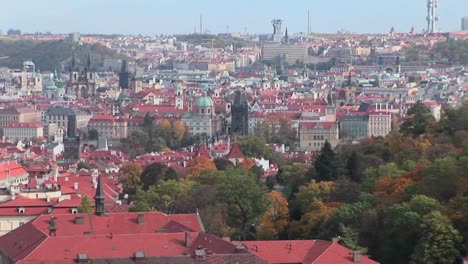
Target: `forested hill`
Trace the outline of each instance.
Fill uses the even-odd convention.
[[[78,62],[84,63],[87,59],[88,53],[90,53],[93,65],[99,67],[103,65],[104,59],[111,58],[125,58],[125,56],[117,53],[114,51],[106,47],[99,44],[87,45],[81,45],[73,44],[63,40],[57,41],[18,40],[4,39],[0,38],[0,67],[17,68],[21,68],[24,60],[32,60],[40,70],[54,70],[55,68],[59,69],[63,63],[71,58],[74,49]]]

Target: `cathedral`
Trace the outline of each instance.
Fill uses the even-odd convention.
[[[75,58],[75,54],[73,53],[70,69],[70,77],[67,88],[67,94],[73,96],[77,98],[82,98],[86,99],[90,97],[94,97],[96,93],[97,86],[96,79],[96,72],[93,71],[91,67],[91,58],[89,53],[87,61],[83,70],[77,68]]]

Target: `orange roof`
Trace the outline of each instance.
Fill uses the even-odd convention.
[[[10,162],[12,163],[6,163],[0,164],[0,179],[4,179],[8,177],[12,177],[27,176],[28,174],[24,168],[19,164],[15,162]]]

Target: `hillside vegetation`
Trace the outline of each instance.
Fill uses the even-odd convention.
[[[21,68],[24,60],[32,60],[40,70],[54,70],[55,68],[60,69],[64,63],[70,59],[74,49],[78,63],[85,64],[89,52],[91,54],[92,64],[97,67],[102,66],[104,59],[111,58],[127,58],[123,55],[119,54],[108,48],[99,44],[87,45],[77,45],[62,40],[58,41],[17,40],[5,39],[0,39],[0,67],[17,68]]]

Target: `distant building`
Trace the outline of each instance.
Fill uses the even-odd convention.
[[[284,60],[284,62],[290,64],[294,64],[299,61],[301,63],[305,61],[308,56],[308,46],[295,45],[287,44],[288,45],[278,44],[264,44],[262,48],[262,59],[265,61],[272,62],[278,64],[280,63],[280,60]]]
[[[231,110],[231,133],[240,136],[246,136],[249,132],[249,118],[248,114],[249,112],[248,103],[246,99],[242,96],[241,91],[237,90],[235,94],[235,99],[232,105]]]
[[[337,122],[308,121],[309,122],[300,122],[299,127],[299,146],[301,150],[310,151],[320,151],[323,147],[326,141],[328,141],[333,149],[338,145],[339,139],[339,127]]]
[[[356,138],[354,139],[364,138],[368,136],[368,126],[369,116],[366,114],[361,115],[355,114],[347,114],[340,119],[340,138]]]
[[[3,128],[12,122],[26,122],[37,123],[41,120],[41,116],[40,112],[34,109],[26,108],[7,108],[5,109],[0,109],[0,129],[3,130]]]
[[[39,137],[43,137],[43,126],[37,123],[25,122],[13,122],[5,126],[3,131],[5,139],[15,141],[27,141],[39,138]]]
[[[128,124],[127,119],[123,118],[116,118],[111,115],[106,114],[97,115],[92,117],[89,121],[88,126],[88,133],[90,130],[94,130],[98,131],[98,134],[104,136],[108,139],[117,139],[126,138],[128,135]]]
[[[390,133],[391,129],[392,118],[391,113],[385,112],[375,112],[369,114],[368,136],[369,137],[376,137],[381,136],[383,137]]]
[[[59,128],[68,129],[68,117],[73,114],[76,118],[76,127],[78,130],[82,130],[86,131],[87,126],[89,121],[92,117],[90,113],[70,108],[62,107],[52,107],[45,110],[42,117],[42,123],[53,123],[57,124]]]
[[[80,43],[81,37],[79,32],[72,32],[74,33],[70,33],[68,37],[68,41],[72,43]]]
[[[6,188],[11,190],[12,185],[13,186],[17,186],[21,184],[27,184],[29,180],[28,179],[29,174],[26,171],[22,166],[22,165],[15,162],[5,162],[4,160],[4,162],[0,164],[0,188]]]
[[[461,30],[464,31],[468,31],[468,16],[464,17],[463,16],[462,21]]]

